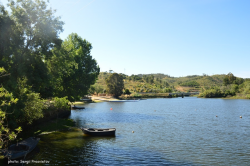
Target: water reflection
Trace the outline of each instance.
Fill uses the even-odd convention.
[[[80,129],[76,129],[72,131],[57,132],[46,135],[41,136],[41,140],[39,143],[39,147],[42,147],[40,153],[36,156],[35,156],[34,160],[47,160],[51,161],[49,165],[74,165],[89,164],[93,164],[97,161],[93,161],[93,159],[97,157],[100,151],[99,145],[100,141],[104,144],[110,144],[114,142],[115,138],[116,137],[90,137],[84,136],[81,130]]]

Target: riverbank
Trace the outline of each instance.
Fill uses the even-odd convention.
[[[111,96],[91,96],[92,101],[96,103],[101,102],[103,102],[113,100],[120,100]]]
[[[225,97],[213,96],[215,97],[207,97],[199,96],[199,95],[196,97],[201,98],[214,98],[229,99],[248,99],[249,100],[250,99],[250,95],[249,95],[238,94],[234,96],[228,95]]]
[[[103,102],[107,101],[122,100],[131,100],[138,99],[155,98],[169,98],[176,97],[180,97],[182,96],[174,95],[169,95],[169,93],[160,93],[140,94],[134,93],[136,94],[127,95],[123,95],[119,96],[119,98],[118,99],[111,96],[95,96],[97,95],[91,96],[92,101],[95,103]]]
[[[150,98],[171,98],[180,97],[184,97],[186,96],[180,93],[181,94],[179,94],[163,93],[133,93],[129,95],[122,95],[118,98],[125,100],[123,99],[132,99],[139,98],[137,99]]]

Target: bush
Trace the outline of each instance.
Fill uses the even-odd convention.
[[[67,96],[66,96],[62,98],[55,97],[54,99],[53,97],[53,103],[54,107],[56,107],[58,109],[68,109],[69,107],[69,99],[68,101]]]
[[[130,89],[125,89],[124,94],[130,95],[132,93],[128,90]]]
[[[43,109],[47,109],[47,107],[44,100],[40,99],[40,95],[38,93],[34,93],[32,92],[27,94],[27,98],[25,102],[24,101],[25,106],[26,107],[21,110],[24,112],[24,118],[26,122],[27,120],[28,124],[30,124],[34,121],[32,120],[38,119],[43,117]]]
[[[187,82],[183,82],[185,83],[180,82],[179,85],[183,86],[194,87],[199,87],[200,85],[198,82],[194,81],[189,81]]]
[[[165,88],[163,91],[163,93],[171,93],[172,91],[172,89],[170,88]]]
[[[17,131],[10,130],[8,127],[8,122],[6,118],[6,113],[4,110],[5,108],[3,107],[8,107],[12,105],[17,103],[18,99],[13,97],[12,93],[9,93],[5,88],[1,87],[0,88],[0,149],[8,147],[7,146],[9,141],[16,139],[17,134],[21,132],[22,131],[21,127],[19,127],[15,129]],[[1,67],[0,69],[1,71]]]
[[[140,98],[141,96],[141,95],[137,93],[135,93],[131,95],[133,96],[131,97]]]
[[[212,89],[206,90],[198,96],[208,98],[219,97],[223,97],[224,95],[225,94],[221,93],[221,90],[216,88],[217,89]]]

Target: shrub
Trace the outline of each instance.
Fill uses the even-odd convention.
[[[125,89],[124,94],[126,94],[130,95],[132,93],[128,90],[130,89]]]
[[[27,94],[27,98],[25,102],[24,101],[25,106],[22,110],[24,113],[24,119],[30,124],[34,121],[32,120],[38,119],[43,117],[43,109],[47,109],[47,104],[46,106],[45,101],[41,99],[39,94],[31,92]]]
[[[55,97],[54,99],[53,97],[53,103],[54,107],[56,107],[58,109],[68,109],[69,107],[69,99],[68,101],[67,96],[66,96],[62,98]]]
[[[132,94],[132,96],[136,98],[140,98],[142,96],[140,94],[136,93]]]

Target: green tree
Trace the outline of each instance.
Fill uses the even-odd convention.
[[[169,85],[169,84],[170,83],[166,82],[164,83],[167,88]]]
[[[13,129],[14,128],[23,124],[30,124],[36,119],[43,117],[43,108],[47,108],[45,104],[44,100],[41,99],[39,93],[35,93],[31,91],[31,87],[26,84],[27,80],[27,79],[23,78],[25,79],[18,79],[18,83],[16,88],[15,89],[16,96],[15,97],[16,99],[15,104],[10,104],[6,106],[2,106],[1,109],[5,113],[8,120],[8,126]],[[2,68],[0,68],[0,77],[2,77],[6,75],[6,71]],[[0,96],[7,93],[8,95],[8,91],[3,88],[1,91]],[[10,98],[14,98],[11,92]],[[3,99],[2,102],[8,101]]]
[[[51,90],[49,83],[50,77],[47,69],[46,60],[50,58],[52,54],[51,51],[52,48],[61,44],[61,40],[59,37],[59,33],[63,31],[62,27],[63,23],[59,17],[55,17],[52,9],[47,9],[47,5],[45,1],[41,0],[9,0],[8,5],[11,11],[10,16],[1,5],[1,21],[4,20],[4,24],[0,24],[1,32],[7,32],[0,37],[0,42],[4,40],[7,44],[2,45],[0,56],[2,62],[6,63],[5,68],[11,75],[10,77],[0,80],[7,89],[13,91],[15,96],[15,87],[17,87],[17,80],[26,76],[28,85],[32,86],[32,91],[40,93],[42,97],[48,97]]]
[[[130,95],[132,93],[128,90],[130,89],[125,89],[124,94]]]
[[[70,108],[69,101],[67,98],[67,95],[66,97],[60,98],[57,97],[53,98],[53,104],[55,108],[60,109],[69,109]]]
[[[95,92],[95,86],[93,85],[91,85],[89,89],[89,94],[94,94]]]
[[[226,85],[235,83],[236,79],[236,77],[230,72],[224,77],[223,82],[223,83],[226,87]]]
[[[226,75],[225,78],[223,80],[223,85],[226,86],[230,84],[229,79]]]
[[[2,110],[2,107],[7,107],[11,105],[11,104],[15,104],[18,100],[19,99],[14,99],[11,93],[10,93],[5,89],[2,86],[0,89],[1,96],[0,97],[1,106],[0,104],[0,149],[8,147],[7,146],[9,141],[11,141],[15,139],[17,135],[17,134],[21,132],[21,126],[14,130],[16,130],[16,132],[12,131],[8,128],[6,116],[6,112]]]
[[[183,86],[193,87],[196,86],[200,86],[200,84],[198,82],[194,81],[187,81],[189,82],[184,82],[182,83],[181,81],[180,85]]]
[[[44,100],[40,98],[40,97],[39,93],[36,93],[32,91],[30,86],[27,85],[27,80],[28,79],[24,78],[22,79],[18,79],[17,88],[15,89],[17,94],[19,94],[15,96],[18,98],[18,102],[5,111],[8,113],[8,119],[12,120],[8,122],[11,127],[15,127],[19,125],[27,124],[31,124],[35,120],[43,117],[43,109],[46,109],[47,107]]]
[[[13,38],[13,34],[14,34],[11,28],[11,27],[15,25],[14,21],[12,20],[11,19],[8,13],[2,5],[0,4],[0,41],[0,66],[1,66],[6,69],[8,69],[10,64],[11,58],[12,57],[8,56],[12,54],[12,50],[11,49],[14,45],[13,40],[10,39]],[[6,80],[6,77],[5,78]]]
[[[6,110],[12,105],[17,103],[18,99],[13,97],[12,93],[9,93],[5,88],[1,87],[0,88],[0,149],[8,147],[7,146],[9,141],[13,140],[16,138],[17,134],[21,132],[21,126],[14,130],[16,130],[16,132],[12,131],[8,128],[8,122],[6,116]],[[3,77],[4,75],[5,69],[1,67],[0,68],[0,77]]]
[[[103,87],[97,84],[96,86],[95,84],[95,91],[97,94],[98,96],[98,94],[103,92]]]
[[[235,84],[239,85],[243,83],[244,81],[244,79],[242,78],[238,78],[238,76],[234,82]]]
[[[48,63],[49,69],[53,77],[52,82],[55,88],[54,92],[54,96],[62,97],[67,96],[70,101],[78,100],[83,96],[87,94],[89,89],[91,85],[95,83],[100,71],[100,69],[95,59],[90,54],[92,47],[91,43],[84,39],[84,40],[79,36],[75,33],[71,33],[68,37],[62,44],[61,49],[55,48],[53,51],[53,56]]]
[[[107,86],[107,92],[114,95],[115,97],[119,97],[123,92],[124,87],[123,76],[119,74],[115,73],[111,74],[105,81]]]

